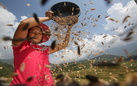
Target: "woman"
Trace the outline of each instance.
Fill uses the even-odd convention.
[[[54,85],[54,81],[51,74],[50,68],[48,67],[49,63],[49,54],[51,54],[67,47],[70,37],[70,31],[71,29],[69,28],[66,34],[66,36],[63,42],[64,43],[56,44],[54,49],[53,47],[42,45],[41,47],[39,44],[47,41],[50,37],[50,30],[48,26],[44,24],[42,24],[43,22],[48,21],[51,19],[52,19],[53,12],[49,11],[46,12],[46,17],[38,17],[39,23],[36,21],[34,17],[28,18],[20,22],[19,26],[18,27],[15,32],[13,39],[16,39],[12,41],[13,46],[14,62],[14,71],[18,74],[14,76],[12,81],[10,84],[10,86],[21,84],[29,86],[52,86]],[[25,40],[16,41],[19,39],[23,39]],[[26,27],[28,28],[23,28]]]

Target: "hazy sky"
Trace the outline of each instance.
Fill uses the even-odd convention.
[[[71,34],[71,38],[75,39],[73,40],[71,39],[70,44],[67,48],[59,52],[50,55],[50,62],[53,63],[59,63],[67,61],[73,61],[82,59],[86,59],[86,56],[90,55],[91,56],[96,56],[101,54],[102,53],[107,53],[106,50],[114,54],[118,54],[115,52],[111,52],[117,49],[119,50],[119,47],[124,46],[130,45],[133,43],[137,43],[136,33],[137,31],[135,27],[134,29],[133,40],[129,41],[123,41],[123,38],[127,35],[129,31],[127,30],[131,29],[131,27],[136,25],[137,13],[137,4],[133,1],[135,0],[112,0],[111,4],[106,4],[106,0],[69,0],[69,2],[72,2],[76,4],[80,7],[80,11],[79,22],[72,28],[72,32],[74,33],[78,33],[78,31],[82,31],[83,32],[78,35]],[[51,8],[56,3],[64,1],[65,0],[50,0],[43,6],[42,7],[39,0],[0,0],[0,31],[1,29],[0,38],[2,38],[4,36],[8,36],[13,37],[13,35],[20,21],[26,18],[34,16],[33,15],[33,13],[35,13],[40,17],[41,17],[45,16],[45,12]],[[1,43],[0,44],[0,58],[4,59],[5,58],[13,58],[12,54],[11,43],[10,41],[6,42],[1,39],[0,39]],[[74,41],[78,42],[81,48],[81,56],[77,55],[77,47],[74,43]],[[56,23],[52,20],[46,22],[44,23],[51,27],[51,30],[55,28],[51,26]],[[44,44],[50,45],[52,41],[51,42],[52,39],[48,42]],[[122,24],[123,20],[127,17],[127,20],[123,23]],[[7,26],[7,24],[13,24],[13,26]],[[76,40],[79,39],[81,40]]]

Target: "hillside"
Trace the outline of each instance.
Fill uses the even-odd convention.
[[[133,56],[137,56],[137,49],[135,50],[130,54]]]
[[[129,56],[126,56],[128,57],[124,60],[129,60],[134,59],[132,60],[137,60],[137,49],[135,50],[131,53],[130,52]]]
[[[54,78],[55,77],[59,74],[61,74],[70,75],[68,76],[72,79],[74,79],[79,82],[79,81],[84,82],[85,82],[85,75],[93,75],[100,78],[101,79],[108,80],[106,81],[113,80],[113,77],[116,79],[116,80],[123,81],[124,78],[127,73],[137,71],[137,66],[136,68],[137,64],[136,63],[137,61],[133,61],[132,64],[130,61],[126,61],[122,62],[123,66],[121,65],[116,65],[107,67],[105,66],[97,66],[99,67],[92,65],[96,62],[95,59],[98,60],[98,58],[101,58],[101,60],[105,60],[104,59],[108,61],[113,60],[114,60],[114,56],[115,57],[119,58],[120,56],[105,54],[105,55],[98,56],[92,59],[83,60],[78,62],[71,62],[57,65],[53,64],[51,64],[52,66],[52,70],[51,68],[52,72]],[[9,81],[10,83],[11,77],[8,76],[13,73],[13,67],[10,65],[5,63],[1,63],[0,61],[0,67],[2,68],[0,73],[0,77],[1,76],[9,77],[9,79],[8,83]],[[110,76],[114,76],[112,77]],[[99,60],[100,62],[100,59]]]
[[[103,60],[108,59],[106,60],[110,59],[108,60],[113,59],[115,58],[113,57],[119,58],[120,56],[121,55],[108,54],[102,54],[104,55],[99,55],[99,56],[92,58],[94,57],[89,57],[89,59],[99,60]],[[13,58],[9,59],[0,59],[0,62],[4,63],[2,62],[9,64],[11,64],[12,66],[13,62]],[[137,59],[136,57],[137,55],[137,49],[134,49],[133,51],[128,54],[130,55],[132,56],[132,59]],[[77,61],[80,62],[86,62],[88,60],[80,60],[82,61]],[[126,60],[129,60],[131,58],[128,58],[128,55]],[[124,54],[127,54],[127,53],[124,52]],[[124,56],[126,56],[126,55],[121,54]],[[72,63],[74,62],[70,62],[70,64]],[[126,47],[127,47],[127,46],[126,45]],[[129,48],[129,47],[128,46],[128,48]],[[125,58],[126,58],[127,57],[125,57]],[[52,65],[52,64],[51,63],[51,65]],[[53,64],[53,66],[54,66],[54,65]]]
[[[13,65],[13,58],[9,59],[0,59],[1,64],[2,63],[6,63],[12,65]]]
[[[13,66],[9,64],[5,63],[1,63],[0,61],[0,77],[4,76],[8,77],[12,72],[13,74]]]
[[[75,80],[79,82],[79,83],[83,83],[87,81],[86,80],[85,76],[88,75],[92,75],[98,77],[98,78],[109,82],[113,82],[117,81],[115,82],[120,81],[118,82],[124,81],[124,79],[126,75],[126,74],[131,73],[133,73],[137,71],[137,64],[135,60],[131,62],[129,61],[125,61],[120,63],[120,65],[113,65],[105,66],[107,65],[101,66],[96,66],[92,65],[92,62],[94,62],[94,60],[86,60],[82,62],[64,63],[66,64],[56,65],[56,68],[52,69],[52,73],[55,78],[58,74],[61,74],[68,75],[70,78]]]
[[[105,60],[110,61],[114,60],[114,57],[119,58],[120,58],[120,56],[105,54],[103,55],[101,55],[91,59],[88,59],[76,62],[62,63],[64,64],[52,65],[55,66],[51,69],[53,69],[53,72],[57,72],[62,71],[69,72],[69,70],[74,71],[78,71],[83,69],[87,69],[93,66],[93,64],[99,61]]]
[[[98,56],[92,59],[99,60],[103,60],[114,59],[114,56],[116,58],[120,58],[121,56],[116,55],[104,54],[99,56]]]
[[[120,55],[126,55],[125,51],[123,50],[125,50],[129,53],[133,53],[136,49],[137,51],[137,47],[135,47],[137,44],[137,42],[135,43],[125,45],[112,48],[111,48],[107,50],[106,49],[106,53],[116,55],[122,56]]]

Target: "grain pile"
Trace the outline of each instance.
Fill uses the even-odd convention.
[[[56,16],[52,18],[54,19],[53,20],[59,24],[62,25],[72,25],[78,22],[78,20],[77,16],[70,16],[62,17]]]
[[[52,39],[55,39],[59,41],[57,42],[62,42],[62,38],[63,40],[65,36],[66,37],[68,29],[70,29],[71,30],[74,25],[78,22],[78,18],[75,14],[75,16],[68,16],[64,17],[54,16],[53,19],[56,23],[57,24],[54,24],[53,28],[55,28],[52,34],[52,37],[57,37]],[[74,34],[74,31],[70,31],[73,32],[70,34]]]

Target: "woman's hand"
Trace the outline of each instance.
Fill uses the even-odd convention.
[[[47,11],[45,14],[47,15],[45,16],[50,18],[48,19],[52,19],[53,18],[53,14],[55,14],[51,11]]]

